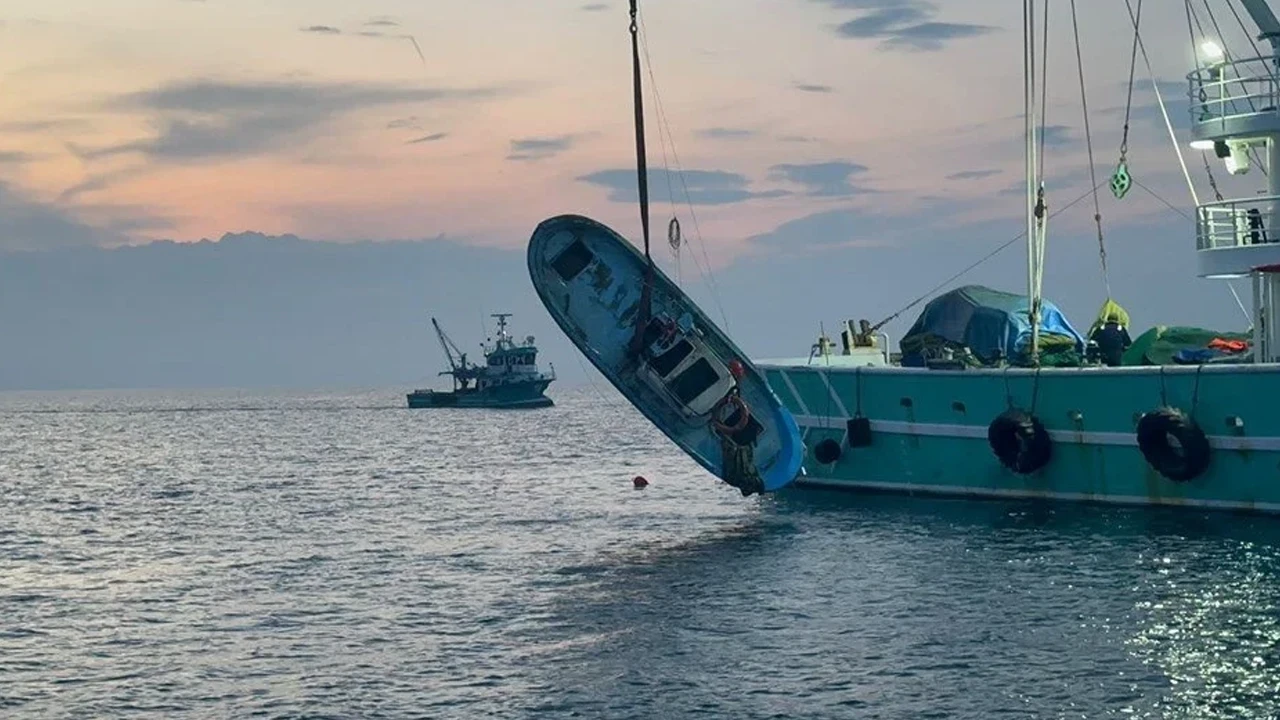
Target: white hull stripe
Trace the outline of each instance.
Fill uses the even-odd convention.
[[[820,487],[844,490],[860,489],[907,494],[1015,499],[1040,499],[1094,502],[1121,505],[1154,505],[1225,510],[1243,510],[1268,513],[1280,513],[1280,503],[1255,503],[1221,500],[1152,496],[1107,495],[1022,489],[984,488],[969,486],[953,486],[829,479],[802,476],[795,481],[795,485],[803,487]]]
[[[903,421],[871,420],[871,432],[929,437],[980,439],[985,442],[987,438],[987,426],[973,425],[929,423],[915,423]],[[1049,436],[1055,443],[1089,445],[1137,446],[1136,433],[1049,430]],[[1212,448],[1227,450],[1280,451],[1280,437],[1214,436],[1210,435],[1208,440]],[[843,419],[803,414],[794,417],[801,428],[814,429],[843,429]]]

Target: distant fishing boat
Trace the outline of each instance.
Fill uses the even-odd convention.
[[[517,344],[506,329],[509,312],[491,315],[498,320],[497,336],[492,345],[483,346],[485,365],[472,365],[432,317],[432,323],[451,368],[439,374],[453,377],[453,390],[417,389],[407,395],[409,408],[437,408],[444,407],[505,409],[550,407],[555,403],[543,393],[555,378],[554,365],[549,373],[540,372],[536,363],[538,350],[533,336],[528,336],[522,344]]]
[[[650,252],[648,200],[635,0],[630,3],[635,90],[637,162],[644,255],[611,228],[581,215],[560,215],[540,222],[529,240],[527,259],[531,280],[544,306],[573,343],[634,406],[698,463],[746,496],[781,489],[799,474],[804,451],[797,422],[771,389],[764,375],[673,281],[656,268]]]

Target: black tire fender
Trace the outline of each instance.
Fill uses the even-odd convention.
[[[840,442],[831,438],[827,438],[817,443],[814,447],[814,457],[820,464],[827,465],[838,461],[842,454],[842,450]]]
[[[1170,407],[1163,407],[1145,414],[1139,420],[1136,431],[1138,445],[1147,463],[1164,477],[1176,482],[1187,482],[1201,475],[1208,468],[1212,453],[1207,437],[1198,424],[1179,409]]]
[[[1047,465],[1052,457],[1052,442],[1042,423],[1033,415],[1020,409],[1009,409],[995,418],[988,427],[988,438],[990,447],[1003,466],[1016,473],[1023,475],[1034,473]]]

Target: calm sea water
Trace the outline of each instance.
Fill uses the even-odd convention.
[[[194,392],[0,394],[0,717],[663,718],[927,718],[1062,717],[1256,718],[1280,713],[1280,521],[1213,514],[894,498],[803,492],[748,499],[702,472],[622,402],[587,390],[559,392],[557,408],[533,412],[409,411],[399,390],[351,394]],[[653,481],[644,491],[630,487],[637,472]]]

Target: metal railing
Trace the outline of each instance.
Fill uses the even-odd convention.
[[[1252,198],[1226,200],[1201,204],[1197,209],[1197,250],[1210,250],[1280,242],[1280,196],[1260,196]]]
[[[1195,124],[1226,121],[1266,113],[1274,113],[1280,103],[1280,56],[1260,56],[1221,62],[1198,69],[1188,74],[1191,121]]]

